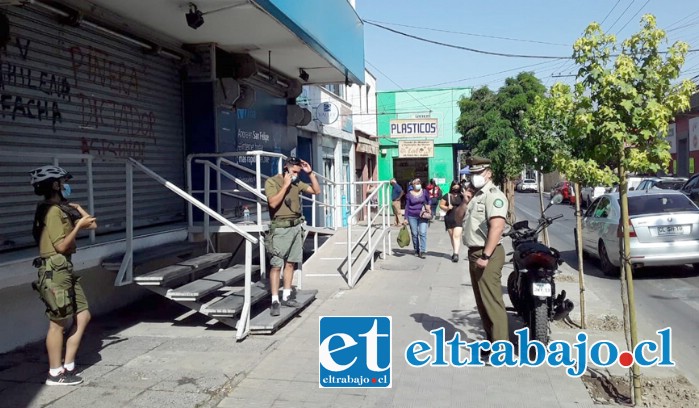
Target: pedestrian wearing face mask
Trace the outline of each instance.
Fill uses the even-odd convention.
[[[265,239],[265,248],[271,256],[270,263],[271,267],[269,275],[272,298],[270,312],[271,316],[280,316],[280,306],[296,308],[301,305],[291,297],[293,276],[297,264],[303,261],[303,234],[302,225],[305,221],[302,215],[301,201],[300,197],[301,193],[312,194],[320,194],[320,185],[308,162],[292,157],[286,161],[283,173],[269,178],[265,183],[265,191],[268,201],[271,221],[270,230]],[[297,178],[301,170],[309,176],[311,182],[310,186]],[[279,296],[279,289],[280,277],[282,268],[284,269],[282,299],[280,303]]]
[[[470,166],[471,178],[471,185],[475,193],[468,206],[468,211],[464,225],[464,243],[468,246],[469,266],[472,286],[479,314],[488,340],[492,342],[499,340],[509,340],[508,319],[503,299],[501,284],[502,269],[505,262],[505,252],[501,244],[508,207],[508,202],[505,195],[493,184],[492,179],[491,160],[479,157],[470,157],[466,164]]]
[[[49,368],[45,384],[69,386],[81,384],[83,380],[78,374],[75,359],[82,337],[91,317],[86,296],[80,283],[80,277],[75,275],[71,258],[76,251],[76,239],[79,231],[97,228],[96,218],[87,213],[79,204],[67,201],[72,191],[67,181],[73,177],[65,170],[56,166],[48,165],[30,171],[31,183],[36,194],[45,198],[37,204],[32,231],[33,236],[38,245],[39,257],[34,260],[34,265],[38,270],[37,280],[32,285],[45,305],[49,325],[46,340]]]
[[[444,223],[452,244],[452,262],[458,262],[462,236],[463,223],[467,210],[467,206],[473,195],[473,191],[462,187],[458,181],[454,180],[451,184],[449,192],[442,197],[439,206],[445,212]]]
[[[427,228],[431,217],[429,193],[422,186],[420,178],[414,180],[411,184],[413,188],[406,195],[405,216],[410,227],[415,255],[424,259],[427,248]]]

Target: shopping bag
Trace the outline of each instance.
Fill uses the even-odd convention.
[[[397,239],[397,241],[398,245],[402,248],[407,246],[410,245],[411,240],[410,233],[407,228],[407,226],[403,226],[399,232]]]

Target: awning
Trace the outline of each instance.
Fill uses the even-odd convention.
[[[379,145],[377,141],[364,137],[357,135],[356,152],[361,153],[365,153],[373,155],[378,155]]]
[[[348,1],[282,0],[197,0],[193,2],[166,0],[89,0],[61,0],[65,5],[80,11],[85,17],[99,21],[106,21],[109,25],[145,38],[156,37],[167,40],[167,44],[205,44],[214,43],[220,49],[231,53],[248,54],[259,64],[292,79],[299,78],[302,72],[305,78],[304,84],[349,82],[364,85],[364,24]],[[202,13],[203,23],[195,29],[188,26],[185,15],[195,9]],[[36,0],[38,5],[50,0]]]

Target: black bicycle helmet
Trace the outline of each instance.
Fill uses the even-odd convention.
[[[51,165],[47,165],[35,169],[30,172],[31,178],[30,184],[34,185],[43,181],[51,179],[59,179],[63,178],[68,179],[72,178],[72,175],[60,167]]]

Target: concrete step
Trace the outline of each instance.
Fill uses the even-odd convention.
[[[133,256],[133,266],[137,267],[146,263],[160,259],[178,256],[188,256],[204,247],[204,243],[192,243],[186,241],[165,244],[134,251]],[[106,270],[115,272],[118,271],[123,261],[124,253],[120,253],[104,258],[101,262],[101,266]]]
[[[315,300],[318,290],[297,290],[295,295],[297,300],[301,305],[299,308],[281,307],[279,316],[270,316],[270,307],[268,307],[255,316],[251,318],[250,327],[251,333],[256,334],[271,334],[277,331],[282,325],[295,316],[303,309]]]
[[[140,285],[167,286],[168,282],[178,281],[187,278],[195,272],[198,272],[215,265],[228,260],[233,256],[229,253],[210,253],[198,257],[182,261],[175,264],[154,271],[146,274],[134,277],[134,281]]]
[[[216,318],[217,317],[233,317],[239,314],[242,310],[244,303],[244,298],[245,290],[244,288],[232,294],[231,294],[216,302],[205,306],[200,309],[200,313]],[[265,285],[259,282],[251,286],[251,304],[254,304],[264,298],[269,296],[269,292]]]
[[[166,297],[176,301],[196,301],[224,286],[228,286],[235,282],[244,278],[245,274],[245,265],[240,264],[217,272],[181,286],[167,291]],[[252,272],[253,274],[259,271],[259,266],[252,265]]]

